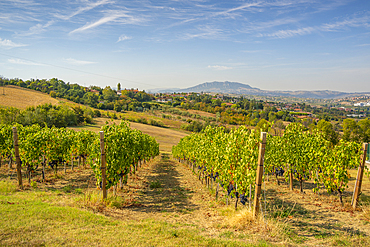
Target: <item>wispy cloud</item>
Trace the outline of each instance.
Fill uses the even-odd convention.
[[[84,65],[93,64],[97,62],[88,61],[78,60],[71,58],[67,58],[69,59],[65,59],[66,62],[73,65]]]
[[[229,70],[234,68],[231,67],[217,65],[209,65],[208,68],[218,70]]]
[[[334,1],[329,2],[325,1],[320,1],[316,3],[317,9],[317,11],[315,12],[329,11],[341,6],[345,5],[354,0],[336,0]]]
[[[214,13],[211,15],[214,16],[224,15],[231,16],[229,15],[233,12],[244,10],[251,9],[254,7],[262,7],[264,5],[264,1],[256,1],[258,2],[250,3],[246,3],[239,6],[235,7],[222,11]]]
[[[311,27],[305,27],[307,28],[302,28],[294,30],[281,30],[268,34],[258,34],[257,37],[269,37],[282,39],[285,38],[289,38],[294,36],[298,36],[310,34],[314,31],[315,31],[315,28]]]
[[[366,27],[370,27],[370,17],[368,16],[364,16],[362,17],[357,17],[340,21],[333,23],[323,24],[320,29],[323,31],[336,31],[349,27],[358,27],[362,26]]]
[[[46,31],[46,28],[54,24],[54,22],[52,19],[50,22],[49,20],[46,24],[42,25],[43,24],[37,24],[29,28],[29,30],[23,33],[19,34],[21,36],[30,36],[42,33],[42,32]]]
[[[133,38],[125,35],[121,35],[118,39],[117,43],[118,42],[120,42],[126,40],[132,39]]]
[[[105,16],[98,20],[94,22],[88,23],[83,26],[72,31],[68,34],[72,34],[86,31],[88,30],[99,26],[110,22],[117,22],[125,24],[138,24],[143,21],[143,19],[129,15],[127,11],[108,11]]]
[[[13,64],[26,65],[39,66],[44,64],[42,64],[37,63],[30,61],[23,60],[21,59],[17,59],[11,58],[7,60],[9,61],[8,62]]]
[[[361,27],[370,28],[370,17],[367,12],[362,16],[355,16],[349,17],[344,20],[340,20],[336,22],[330,23],[324,23],[320,25],[316,26],[299,28],[300,29],[293,29],[281,30],[275,31],[271,33],[259,33],[255,36],[260,37],[267,37],[281,39],[297,36],[307,35],[313,33],[317,31],[326,32],[335,32],[347,29],[353,27]],[[265,24],[259,27],[253,27],[254,31],[261,29],[261,31],[265,29],[269,29],[271,27],[280,25],[285,24],[289,24],[280,21],[276,24],[271,23],[271,25]]]
[[[0,47],[2,47],[6,49],[9,49],[19,47],[28,46],[25,44],[15,43],[10,40],[0,38]]]
[[[79,7],[77,10],[72,13],[68,15],[54,14],[54,16],[60,19],[67,20],[68,20],[77,15],[82,13],[93,9],[99,6],[111,3],[113,3],[113,1],[109,0],[99,0],[101,1],[93,2],[94,3],[88,2],[86,6]]]
[[[284,18],[279,18],[271,20],[265,21],[259,21],[246,22],[239,30],[240,33],[254,34],[268,31],[269,30],[274,30],[279,27],[282,26],[286,26],[298,23],[302,20],[302,17],[282,17]]]
[[[197,32],[191,33],[187,33],[180,39],[189,40],[187,39],[200,38],[204,39],[217,38],[221,38],[223,35],[223,30],[219,28],[215,28],[208,25],[203,25],[205,26],[199,26]]]

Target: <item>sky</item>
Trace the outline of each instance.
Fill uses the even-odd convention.
[[[37,79],[57,78],[67,82],[88,86],[92,85],[116,87],[119,82],[122,88],[138,88],[142,90],[157,88],[185,88],[212,81],[229,81],[242,83],[265,90],[331,90],[351,92],[370,92],[370,0],[244,0],[226,1],[189,0],[148,1],[88,0],[67,1],[0,0],[0,75],[6,78]]]

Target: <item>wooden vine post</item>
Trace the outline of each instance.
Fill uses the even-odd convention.
[[[259,212],[259,204],[261,192],[262,180],[263,172],[264,158],[266,142],[266,132],[261,132],[261,141],[259,149],[258,164],[256,178],[256,185],[254,201],[254,205],[253,216],[256,218]]]
[[[46,163],[45,159],[45,155],[43,155],[42,158],[42,181],[45,182],[45,163]]]
[[[21,166],[19,154],[18,137],[16,126],[12,128],[13,132],[13,141],[15,153],[16,162],[17,174],[19,184],[19,188],[22,189],[23,189],[22,177],[21,170]]]
[[[292,170],[291,165],[289,165],[289,169],[290,171],[289,178],[290,178],[289,181],[290,179],[289,188],[292,192],[293,190],[293,168]]]
[[[362,152],[363,150],[360,166],[359,164],[358,172],[356,180],[355,187],[352,199],[352,206],[355,210],[358,203],[359,197],[361,193],[361,188],[364,170],[366,160],[366,156],[368,145],[368,143],[364,143]]]
[[[106,183],[106,166],[105,153],[104,136],[104,131],[100,131],[100,140],[101,158],[101,163],[102,181],[103,199],[103,200],[107,198]]]

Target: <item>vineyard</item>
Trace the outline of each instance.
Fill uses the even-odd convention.
[[[134,124],[157,139],[132,128],[125,122],[118,124],[106,124],[94,132],[87,130],[77,131],[69,129],[13,125],[2,125],[1,129],[0,208],[6,217],[1,225],[5,235],[0,235],[0,243],[7,245],[37,244],[56,245],[89,245],[125,242],[127,246],[249,246],[253,245],[266,246],[277,244],[284,246],[309,245],[356,246],[367,245],[370,231],[364,220],[357,218],[367,213],[351,209],[348,202],[349,192],[353,190],[355,171],[362,162],[363,148],[359,143],[341,141],[335,147],[318,132],[306,132],[300,124],[290,124],[282,136],[267,135],[262,140],[260,132],[242,127],[228,131],[222,128],[208,128],[203,132],[186,136],[173,130],[144,125]],[[14,167],[9,167],[17,158],[13,127],[16,127],[17,144],[22,173],[27,179],[22,190],[3,188],[9,177],[15,182]],[[249,217],[235,222],[230,221],[254,207],[258,184],[262,190],[259,202],[263,220],[249,223]],[[114,192],[102,207],[101,194],[104,188]],[[369,184],[365,176],[363,193],[360,203],[367,199]],[[261,181],[256,182],[261,164],[261,145],[264,151]],[[27,230],[18,237],[18,230],[23,230],[23,225],[27,225]],[[48,228],[48,224],[54,224],[55,231]],[[340,207],[341,196],[344,202]]]
[[[86,163],[93,169],[96,179],[97,186],[101,188],[103,183],[102,174],[101,156],[102,152],[99,136],[93,132],[85,130],[81,131],[75,131],[62,128],[55,128],[41,127],[37,125],[28,126],[16,125],[16,127],[8,125],[2,125],[0,128],[0,159],[8,158],[10,167],[13,159],[16,158],[19,185],[22,187],[21,167],[26,168],[26,174],[30,184],[32,175],[36,170],[42,168],[42,179],[45,180],[45,168],[49,165],[57,175],[58,167],[62,167],[66,173],[68,163],[72,171],[76,161],[86,167]],[[154,138],[137,130],[132,130],[126,122],[122,122],[118,125],[114,124],[107,124],[102,127],[102,132],[105,136],[104,155],[106,159],[105,169],[106,173],[106,181],[104,189],[108,189],[112,187],[116,188],[120,181],[121,185],[126,181],[129,173],[135,173],[138,166],[159,154],[159,145]]]
[[[298,123],[292,123],[286,129],[282,136],[276,136],[268,135],[265,149],[263,169],[264,179],[270,175],[276,176],[277,183],[279,184],[278,176],[283,176],[286,181],[290,181],[290,188],[293,189],[293,178],[300,182],[300,191],[303,192],[304,181],[313,180],[315,185],[314,192],[318,192],[322,187],[329,193],[338,192],[340,202],[343,203],[342,198],[343,191],[348,187],[348,182],[350,177],[349,170],[357,168],[360,164],[360,159],[363,154],[361,147],[358,143],[341,141],[335,146],[328,142],[320,132],[313,132],[305,131],[302,125]],[[244,205],[248,200],[250,205],[253,198],[252,191],[256,189],[255,185],[261,186],[260,182],[256,182],[260,139],[258,132],[242,126],[227,133],[224,128],[207,128],[203,133],[193,134],[182,139],[178,145],[173,147],[173,156],[188,163],[194,169],[198,170],[199,178],[204,178],[207,184],[211,181],[217,182],[216,198],[218,193],[218,185],[226,189],[228,196],[236,197],[235,208],[239,200]]]

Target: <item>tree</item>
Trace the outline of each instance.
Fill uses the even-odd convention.
[[[367,119],[363,119],[358,122],[359,132],[359,138],[360,138],[362,142],[370,142],[370,120],[368,117]]]
[[[122,108],[120,104],[117,102],[114,104],[114,111],[119,112],[121,112]]]
[[[54,98],[56,98],[56,92],[54,91],[50,91],[50,96]]]
[[[276,118],[276,114],[275,113],[271,111],[272,112],[269,112],[268,116],[268,120],[271,122],[275,120]]]
[[[263,119],[261,119],[257,124],[256,129],[260,130],[264,132],[268,132],[268,128],[269,129],[271,125],[267,120]]]
[[[72,107],[72,108],[74,111],[77,117],[78,124],[79,123],[83,123],[85,119],[84,118],[84,110],[79,106],[74,106],[76,107]]]
[[[332,144],[332,146],[334,146],[338,143],[339,139],[339,135],[338,132],[335,131],[333,126],[330,122],[326,121],[323,119],[322,119],[318,122],[317,127],[317,129],[324,134],[324,138]]]
[[[87,92],[89,93],[84,94],[83,99],[84,99],[84,103],[89,105],[90,106],[96,108],[98,103],[98,97],[95,93],[91,92]]]
[[[121,84],[119,82],[117,85],[117,90],[120,91],[121,91]]]
[[[358,142],[360,138],[359,137],[359,128],[356,121],[353,119],[345,119],[343,122],[343,139],[346,141],[353,141]]]
[[[101,112],[99,110],[95,109],[94,112],[94,117],[101,117]]]
[[[96,94],[92,92],[87,92],[89,93],[85,93],[85,95],[83,97],[84,103],[92,107],[97,107],[99,101],[98,100],[98,95],[96,95]]]
[[[117,94],[109,87],[111,86],[108,86],[104,88],[102,92],[104,99],[108,101],[108,102],[112,102],[113,101],[117,98]]]

